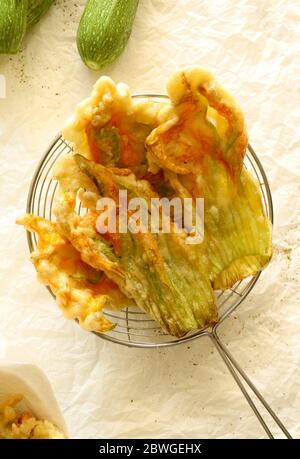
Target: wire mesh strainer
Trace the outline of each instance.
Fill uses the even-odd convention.
[[[130,347],[151,348],[173,346],[205,336],[210,338],[213,342],[233,377],[236,381],[264,429],[270,438],[274,438],[266,423],[246,389],[245,384],[252,390],[286,436],[292,438],[289,433],[241,368],[221,342],[217,333],[219,325],[239,306],[253,288],[259,277],[259,273],[254,276],[238,282],[229,290],[216,292],[216,297],[220,319],[217,325],[212,328],[206,328],[192,332],[182,338],[175,338],[163,332],[157,323],[152,320],[143,312],[137,308],[127,308],[121,311],[104,311],[106,317],[117,325],[114,329],[106,333],[97,333],[101,338]],[[27,212],[52,220],[54,219],[52,211],[54,198],[57,188],[57,182],[52,179],[52,169],[60,156],[73,152],[70,144],[58,135],[50,145],[37,167],[31,183],[27,203]],[[269,218],[273,223],[273,210],[271,194],[266,175],[260,162],[253,149],[249,144],[244,163],[245,167],[255,176],[259,184],[265,211]],[[34,250],[37,244],[37,236],[33,233],[27,232],[27,237],[30,253]],[[136,98],[151,98],[157,102],[167,99],[167,96],[147,94],[132,96]],[[81,213],[86,211],[78,204],[77,211]]]

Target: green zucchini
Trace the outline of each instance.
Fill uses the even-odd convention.
[[[98,70],[105,66],[114,62],[123,50],[128,40],[130,35],[138,4],[138,0],[88,0],[79,25],[77,33],[77,44],[78,50],[83,61],[88,67],[94,70]]]
[[[14,54],[18,52],[21,43],[26,30],[27,18],[28,0],[0,0],[0,54]]]
[[[39,21],[40,19],[46,12],[50,7],[54,1],[55,0],[29,0],[28,6],[27,19],[27,30]]]

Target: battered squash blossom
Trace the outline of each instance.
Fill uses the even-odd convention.
[[[128,87],[123,84],[115,85],[108,77],[103,77],[96,83],[92,96],[81,104],[63,132],[65,139],[72,143],[74,154],[63,157],[56,164],[54,175],[59,184],[55,199],[56,224],[31,216],[26,216],[18,222],[39,234],[39,244],[32,257],[41,281],[50,287],[68,317],[77,319],[85,328],[103,332],[110,330],[114,326],[104,317],[103,308],[138,306],[158,322],[164,331],[175,336],[182,336],[190,331],[214,324],[219,319],[213,290],[230,288],[239,280],[259,272],[271,258],[271,225],[264,213],[259,186],[242,164],[248,141],[243,115],[232,98],[218,85],[210,73],[198,67],[189,67],[172,75],[168,85],[169,102],[159,103],[152,100],[141,101],[131,98]],[[197,198],[205,198],[204,241],[193,246],[186,243],[187,233],[176,228],[177,222],[172,220],[170,233],[132,232],[99,234],[95,226],[102,211],[96,208],[99,198],[107,197],[118,203],[119,193],[125,190],[130,198],[141,198],[150,204],[152,198],[190,198],[195,204]],[[79,199],[86,213],[81,216],[76,210]]]
[[[179,196],[203,197],[205,202],[205,241],[206,251],[209,262],[209,277],[215,289],[226,289],[232,287],[236,282],[262,269],[269,261],[272,253],[271,232],[271,225],[264,213],[258,184],[242,165],[248,141],[243,114],[230,95],[219,86],[209,72],[195,67],[191,67],[172,75],[168,85],[168,94],[173,106],[163,114],[160,124],[147,138],[149,169],[155,171],[161,168],[170,185]]]

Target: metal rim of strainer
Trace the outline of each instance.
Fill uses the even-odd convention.
[[[119,311],[104,310],[105,315],[108,319],[117,323],[116,327],[112,331],[104,333],[94,333],[103,339],[129,347],[150,348],[167,347],[189,342],[197,338],[207,335],[208,327],[193,331],[183,337],[178,338],[165,334],[157,323],[151,319],[146,313],[136,308],[126,308],[125,310]],[[32,179],[29,190],[26,209],[30,213],[51,219],[52,215],[52,208],[57,182],[51,178],[51,172],[55,163],[60,156],[72,152],[71,146],[58,134],[49,146],[39,162]],[[219,312],[219,321],[215,327],[225,320],[242,302],[250,292],[260,276],[260,272],[254,276],[240,281],[231,289],[216,293]],[[260,187],[264,209],[272,224],[273,222],[273,207],[271,193],[267,178],[262,165],[252,147],[248,144],[248,150],[245,157],[244,166],[253,170]],[[138,99],[152,98],[157,102],[168,99],[167,95],[153,94],[139,94],[132,97]],[[37,241],[36,235],[27,231],[27,239],[30,252],[35,249]],[[50,293],[54,296],[49,288]]]

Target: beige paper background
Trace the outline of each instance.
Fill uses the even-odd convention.
[[[24,231],[13,223],[16,217],[24,212],[29,183],[39,158],[79,101],[90,93],[91,86],[101,72],[93,72],[84,67],[78,55],[74,38],[84,1],[59,0],[26,38],[23,51],[18,56],[0,57],[0,73],[6,76],[7,98],[0,101],[0,358],[35,363],[44,370],[52,384],[72,437],[156,437],[263,438],[265,434],[209,341],[203,338],[190,344],[163,350],[128,349],[103,341],[64,319],[47,290],[36,282],[34,269],[29,261]],[[209,67],[227,88],[232,91],[244,108],[252,145],[260,157],[270,182],[275,206],[274,257],[247,300],[221,328],[224,341],[295,437],[300,437],[300,377],[299,238],[300,169],[299,108],[299,4],[296,0],[219,0],[140,0],[132,35],[125,51],[117,62],[102,72],[129,84],[133,92],[164,92],[166,78],[178,65],[197,64]]]

